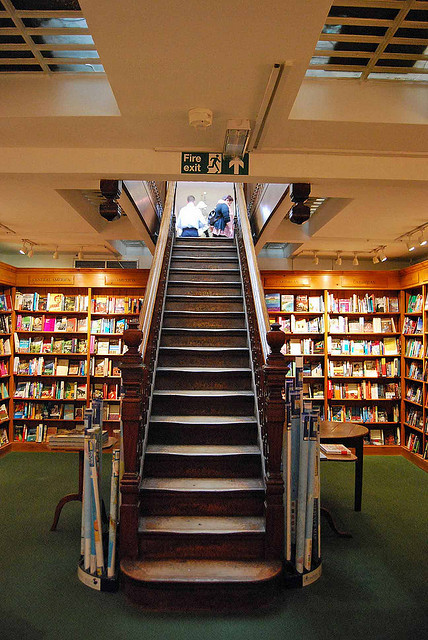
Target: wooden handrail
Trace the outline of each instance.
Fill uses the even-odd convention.
[[[129,350],[122,356],[120,364],[123,385],[122,410],[124,468],[120,488],[122,498],[120,516],[121,527],[120,532],[120,550],[122,558],[136,558],[138,554],[139,491],[148,431],[147,427],[153,378],[156,360],[166,284],[173,239],[175,218],[173,214],[175,191],[175,183],[170,183],[168,190],[153,261],[149,276],[143,306],[139,320],[139,326],[132,326],[124,332],[124,341]]]

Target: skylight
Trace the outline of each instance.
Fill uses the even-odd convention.
[[[45,74],[68,73],[97,73],[105,72],[77,0],[0,0],[0,73],[28,73]]]
[[[306,74],[309,77],[352,78],[363,80],[399,80],[423,82],[428,81],[428,2],[419,0],[407,1],[393,0],[336,0],[331,8]]]

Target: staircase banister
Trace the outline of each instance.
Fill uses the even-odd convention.
[[[158,290],[158,286],[161,274],[165,250],[168,239],[172,214],[174,209],[176,182],[169,182],[168,185],[164,208],[161,220],[158,238],[147,284],[142,308],[140,314],[140,319],[139,323],[143,335],[140,350],[144,361],[149,338],[150,328],[152,321]]]
[[[254,305],[262,348],[265,363],[270,351],[266,336],[270,329],[269,317],[266,307],[263,286],[261,281],[260,274],[257,264],[257,258],[252,238],[250,223],[247,215],[247,211],[243,187],[241,184],[235,184],[236,201],[240,222],[243,243],[247,259],[249,275],[253,294]]]

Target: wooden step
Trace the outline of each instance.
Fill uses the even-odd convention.
[[[175,389],[195,389],[199,390],[220,389],[235,389],[248,390],[252,389],[252,377],[250,368],[226,368],[214,367],[182,366],[175,367],[169,366],[161,366],[156,368],[155,389],[164,390],[172,388]]]
[[[153,392],[152,415],[207,415],[220,416],[224,415],[226,410],[232,415],[239,416],[254,416],[254,396],[252,391],[246,390],[236,390],[230,391],[209,389],[211,390],[156,390]]]
[[[214,297],[228,295],[242,295],[242,288],[240,283],[236,282],[202,282],[187,280],[180,280],[182,281],[169,282],[167,289],[167,295],[179,295],[183,294],[194,295],[209,296]]]
[[[223,516],[231,515],[250,516],[263,516],[264,488],[262,480],[255,478],[159,478],[145,477],[140,488],[142,515],[192,515]]]
[[[219,444],[238,445],[243,444],[256,445],[258,437],[257,423],[254,417],[240,416],[205,416],[201,415],[189,416],[174,415],[170,416],[152,415],[149,423],[148,440],[149,444],[193,444],[206,445]]]
[[[192,267],[194,268],[185,268],[181,267],[171,267],[169,271],[169,282],[181,281],[182,280],[191,280],[201,282],[220,282],[224,281],[228,282],[233,281],[241,283],[240,268],[217,268],[208,269]]]
[[[255,559],[263,556],[264,547],[265,522],[263,517],[235,516],[142,516],[139,522],[139,543],[140,557],[149,558],[190,558]]]
[[[206,247],[217,248],[215,247],[236,246],[234,238],[227,238],[223,236],[218,237],[214,237],[210,238],[203,237],[193,238],[176,238],[173,245],[173,248],[186,247],[191,248]]]
[[[169,327],[162,327],[161,334],[160,346],[220,346],[224,347],[229,346],[240,347],[244,347],[248,346],[247,332],[245,328],[237,329],[225,328],[227,329],[218,329],[207,328],[201,329]]]
[[[193,295],[184,294],[178,295],[170,295],[168,294],[165,299],[165,310],[201,311],[213,312],[236,311],[243,311],[243,299],[242,295],[227,295],[212,297],[213,296]]]
[[[282,563],[278,561],[252,560],[208,560],[204,559],[178,560],[169,558],[164,560],[132,559],[121,560],[121,570],[125,593],[134,602],[148,610],[184,612],[189,611],[214,613],[231,612],[253,612],[272,605],[278,593],[282,574]]]
[[[241,368],[249,368],[249,349],[246,347],[212,347],[204,346],[200,347],[196,346],[162,346],[159,348],[158,361],[158,366],[163,367],[176,366],[200,367]]]
[[[212,312],[208,311],[181,311],[165,310],[163,316],[163,327],[176,327],[201,329],[208,328],[245,328],[245,316],[244,312],[234,311],[229,312],[225,311]]]
[[[239,262],[237,257],[210,257],[212,258],[196,256],[176,256],[173,254],[171,258],[170,268],[202,268],[205,270],[224,270],[238,268]]]
[[[147,445],[144,465],[144,476],[163,477],[261,477],[261,457],[258,446],[242,445],[170,445]]]
[[[237,250],[235,245],[211,246],[207,244],[196,246],[189,246],[181,245],[173,247],[172,257],[204,257],[237,257]]]

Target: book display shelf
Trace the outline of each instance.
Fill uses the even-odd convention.
[[[131,319],[138,318],[142,303],[147,279],[147,271],[134,270],[130,271],[54,270],[42,272],[37,269],[16,269],[16,287],[4,293],[5,306],[10,305],[9,311],[0,315],[9,317],[10,335],[0,337],[9,340],[9,354],[0,357],[5,377],[0,382],[8,381],[1,387],[7,406],[6,431],[9,444],[16,450],[44,450],[48,436],[59,432],[72,430],[83,423],[84,410],[93,397],[104,398],[104,422],[109,433],[117,429],[120,421],[120,407],[121,377],[118,365],[124,350],[123,333]]]
[[[303,355],[305,364],[304,390],[319,406],[321,417],[326,420],[364,424],[370,430],[365,445],[365,453],[397,454],[405,451],[414,462],[428,469],[428,359],[426,355],[428,340],[428,288],[423,282],[428,281],[428,268],[419,266],[396,272],[261,272],[270,320],[279,323],[286,336],[283,352],[287,359],[290,375],[293,371],[295,355]],[[406,286],[406,278],[422,282],[416,286]]]
[[[0,286],[0,452],[5,451],[10,447],[10,428],[11,402],[11,365],[12,353],[13,301],[14,293],[12,287],[4,286]]]

